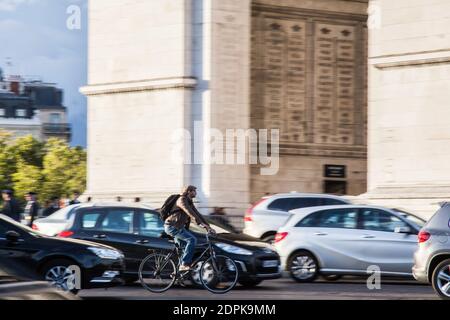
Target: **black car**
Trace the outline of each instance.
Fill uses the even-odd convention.
[[[125,253],[126,270],[124,276],[125,282],[132,283],[138,279],[138,271],[140,263],[152,250],[170,249],[174,246],[165,235],[163,225],[158,212],[144,206],[128,206],[124,205],[118,206],[102,204],[95,204],[91,205],[85,205],[74,208],[66,230],[58,235],[78,239],[92,241],[114,247]],[[217,251],[232,258],[239,267],[239,282],[245,286],[254,286],[266,279],[273,279],[281,277],[280,259],[277,253],[267,244],[255,238],[241,234],[233,233],[212,223],[212,226],[216,229],[217,235],[212,238]],[[196,236],[198,240],[197,254],[200,254],[206,241],[205,231],[192,223],[190,229]],[[192,278],[194,284],[200,284],[199,273],[199,265],[193,267]]]
[[[59,289],[51,285],[47,282],[42,281],[42,277],[32,269],[13,259],[6,259],[0,259],[0,300],[80,300],[77,296]]]
[[[96,243],[71,239],[60,239],[43,235],[10,219],[4,215],[0,215],[0,259],[5,267],[8,263],[24,274],[38,274],[41,279],[49,282],[64,290],[76,292],[80,289],[107,287],[122,283],[121,274],[125,267],[123,254],[114,248]]]

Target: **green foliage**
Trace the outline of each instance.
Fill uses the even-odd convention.
[[[40,142],[31,136],[20,137],[16,139],[12,139],[10,134],[0,130],[0,189],[13,189],[17,198],[21,200],[26,192],[32,191],[38,193],[38,197],[41,202],[48,200],[55,196],[59,197],[71,195],[75,191],[84,192],[86,185],[86,151],[79,147],[70,147],[65,141],[53,138],[44,143]]]
[[[29,192],[34,192],[39,193],[41,189],[43,176],[41,168],[33,165],[26,164],[21,161],[17,166],[17,171],[12,174],[12,178],[14,185],[14,191],[16,195],[21,196]]]

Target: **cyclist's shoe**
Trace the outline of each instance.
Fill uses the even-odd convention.
[[[191,269],[192,268],[188,265],[182,265],[179,267],[179,271],[181,272],[190,271]]]

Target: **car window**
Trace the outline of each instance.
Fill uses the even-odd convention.
[[[277,199],[270,203],[268,207],[269,210],[286,211],[286,212],[295,209],[319,206],[323,205],[323,198],[312,198],[302,197],[296,198],[290,197],[292,198],[287,198]]]
[[[331,228],[335,228],[356,229],[357,225],[357,209],[353,209],[332,209],[320,211],[315,213],[311,214],[300,221],[295,227],[314,227]]]
[[[301,208],[318,206],[322,205],[322,199],[320,198],[293,198],[290,204],[290,206],[289,210],[291,210]]]
[[[164,230],[164,225],[161,219],[160,218],[159,213],[155,212],[144,211],[139,214],[140,225],[139,232],[142,235],[153,237],[160,237],[162,234]]]
[[[408,225],[399,218],[392,214],[391,213],[376,209],[362,209],[361,216],[361,226],[363,229],[377,231],[394,232],[396,227],[408,227]]]
[[[100,225],[100,230],[104,231],[126,233],[131,233],[132,222],[133,218],[133,213],[134,213],[133,209],[123,208],[125,209],[118,209],[113,208],[109,209],[106,209],[106,213]]]
[[[290,209],[289,210],[291,199],[289,198],[284,198],[282,199],[277,199],[268,205],[268,209],[270,210],[285,211],[289,211]]]
[[[346,202],[341,200],[330,198],[323,198],[323,204],[324,206],[329,205],[343,205],[347,204]]]
[[[84,229],[95,229],[98,223],[99,219],[102,215],[102,211],[98,210],[99,211],[92,211],[84,213],[83,213],[81,221],[82,227]]]
[[[400,209],[391,209],[395,211],[410,222],[414,224],[419,229],[423,227],[426,223],[426,221],[425,220],[410,213]]]

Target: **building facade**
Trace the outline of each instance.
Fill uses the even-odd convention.
[[[69,142],[71,138],[71,128],[67,120],[67,108],[62,105],[62,101],[63,91],[52,84],[48,84],[36,79],[26,79],[20,76],[5,76],[0,68],[0,128],[11,132],[16,136],[21,136],[29,134],[40,140],[46,140],[53,137],[62,139]]]
[[[10,92],[4,90],[0,90],[0,129],[10,132],[15,136],[20,136],[31,135],[40,141],[42,139],[41,122],[36,114],[36,110],[30,97],[26,97],[18,96]]]
[[[450,9],[450,2],[445,0],[426,1],[422,0],[380,0],[372,2],[373,10],[370,18],[376,24],[370,29],[369,56],[369,148],[368,193],[360,197],[361,201],[393,206],[399,206],[428,218],[439,206],[439,202],[450,200],[450,152],[448,148],[450,141],[450,109],[447,104],[450,99],[450,23],[448,16]]]
[[[306,192],[325,192],[356,195],[366,191],[366,122],[367,0],[281,0],[173,0],[161,1],[121,0],[96,0],[89,3],[89,58],[88,85],[80,90],[88,96],[88,195],[100,200],[110,200],[118,196],[128,199],[138,197],[158,205],[170,193],[179,192],[183,185],[192,184],[199,186],[199,206],[204,212],[213,206],[226,207],[228,213],[242,214],[251,202],[268,193],[293,191]],[[261,171],[268,163],[249,163],[229,164],[211,161],[218,154],[207,135],[213,130],[224,133],[228,129],[279,129],[279,169],[273,175],[262,175]],[[248,147],[245,152],[247,157],[252,149]],[[190,135],[175,133],[188,131]]]

